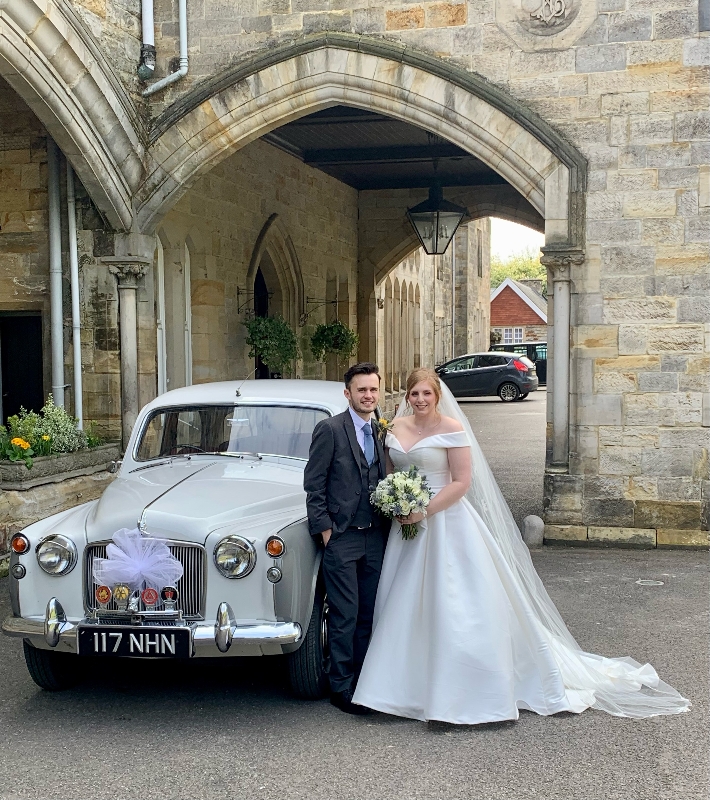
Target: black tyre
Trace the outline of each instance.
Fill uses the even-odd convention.
[[[526,399],[528,397],[529,393],[523,393],[518,396],[517,401],[522,401]]]
[[[329,648],[328,643],[328,610],[327,601],[323,593],[317,589],[312,612],[305,638],[298,650],[288,655],[289,676],[291,687],[295,695],[304,699],[319,699],[327,696],[329,687],[328,678]]]
[[[79,680],[78,657],[67,654],[44,650],[36,648],[25,640],[23,642],[25,662],[31,677],[36,684],[41,688],[48,691],[62,691],[75,685]]]
[[[517,401],[521,394],[518,387],[515,383],[509,382],[501,385],[498,389],[497,393],[502,402],[512,402]]]

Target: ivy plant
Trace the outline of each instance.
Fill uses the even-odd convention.
[[[329,354],[335,354],[339,362],[346,361],[356,353],[359,341],[358,335],[339,320],[330,323],[319,324],[311,337],[310,348],[315,359],[324,362]]]
[[[250,346],[249,357],[254,358],[259,357],[271,372],[280,373],[285,371],[300,355],[296,336],[283,318],[279,316],[272,317],[254,317],[244,322],[247,332],[246,344]]]

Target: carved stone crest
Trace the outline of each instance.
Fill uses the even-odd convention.
[[[566,0],[542,0],[541,4],[533,11],[530,14],[531,19],[545,25],[548,29],[567,24],[567,5]]]
[[[573,45],[576,41],[589,27],[597,16],[596,3],[585,0],[497,0],[496,20],[501,28],[524,50],[551,49],[564,49]]]

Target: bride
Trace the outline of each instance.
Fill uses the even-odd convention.
[[[408,378],[406,395],[386,439],[388,471],[405,470],[416,464],[434,492],[424,519],[419,513],[394,521],[387,546],[375,606],[374,631],[352,702],[394,715],[416,719],[471,724],[517,719],[521,708],[545,715],[565,711],[580,713],[591,706],[617,716],[639,717],[686,712],[691,704],[660,679],[653,668],[628,658],[607,658],[583,652],[566,627],[533,567],[532,560],[466,419],[451,394],[432,369],[416,369]],[[407,542],[398,534],[404,523],[418,523],[419,535]]]

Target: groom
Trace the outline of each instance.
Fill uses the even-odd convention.
[[[325,548],[322,567],[329,608],[330,673],[331,703],[346,713],[357,714],[369,713],[366,708],[352,704],[352,696],[366,653],[371,633],[375,600],[383,559],[387,533],[384,520],[370,503],[369,496],[386,472],[384,451],[372,420],[379,399],[380,379],[377,365],[365,362],[350,367],[344,376],[346,397],[350,406],[345,412],[322,421],[315,428],[304,476],[309,527],[312,536],[322,539]]]

